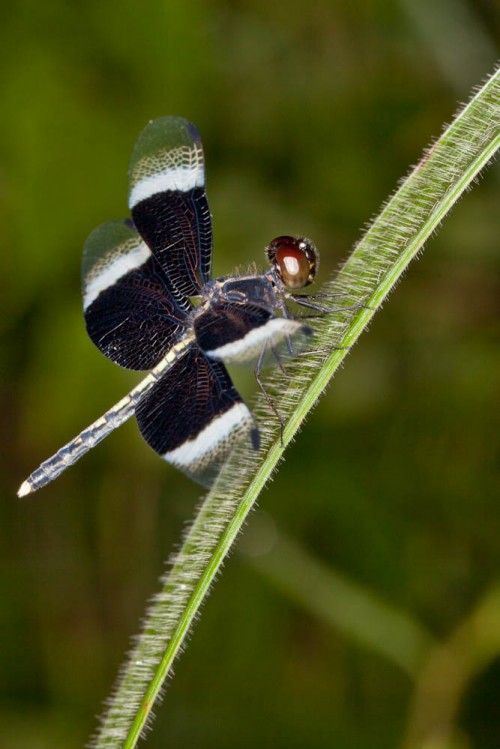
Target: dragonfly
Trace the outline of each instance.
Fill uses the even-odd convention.
[[[286,235],[275,237],[265,249],[269,265],[266,271],[212,278],[213,241],[211,216],[205,189],[205,163],[201,138],[195,125],[180,116],[164,116],[149,122],[141,132],[133,150],[129,170],[129,219],[110,221],[92,231],[84,246],[82,266],[83,311],[88,336],[104,355],[120,366],[150,373],[121,400],[36,469],[21,485],[17,494],[22,498],[48,484],[134,414],[142,437],[157,454],[198,483],[210,488],[237,441],[247,439],[256,451],[260,443],[258,426],[232,381],[225,364],[254,365],[258,382],[275,412],[279,416],[259,377],[263,366],[303,350],[313,332],[303,318],[296,319],[290,311],[290,302],[324,313],[312,296],[296,292],[314,282],[320,257],[311,239]]]

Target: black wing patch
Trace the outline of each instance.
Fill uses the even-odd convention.
[[[248,305],[239,305],[212,303],[207,309],[197,315],[194,321],[194,328],[198,344],[202,350],[210,354],[229,344],[238,343],[244,348],[244,342],[248,335],[265,325],[274,316],[269,311]]]
[[[284,317],[275,316],[268,310],[249,304],[228,304],[212,303],[207,309],[199,312],[195,318],[193,325],[198,345],[211,359],[220,360],[234,364],[252,364],[259,361],[259,367],[278,362],[284,357],[294,356],[307,347],[312,332],[310,328],[299,321]]]
[[[204,156],[200,135],[193,124],[180,117],[162,117],[148,124],[140,135],[133,152],[130,165],[129,205],[137,229],[178,291],[187,297],[198,296],[201,289],[210,278],[212,257],[212,228],[210,212],[205,192]]]
[[[85,244],[82,267],[84,314],[88,334],[97,347],[111,360],[124,367],[137,370],[146,370],[156,365],[183,333],[186,318],[192,307],[187,299],[179,295],[163,272],[158,262],[134,229],[131,222],[114,221],[103,225],[92,232]]]
[[[197,348],[188,351],[161,378],[151,391],[140,400],[136,410],[136,418],[142,435],[148,444],[161,456],[200,484],[210,487],[235,443],[241,435],[250,432],[253,445],[257,449],[259,442],[259,435],[251,414],[235,388],[223,363],[211,361]]]

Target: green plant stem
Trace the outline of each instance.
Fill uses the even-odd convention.
[[[429,746],[435,749],[450,749],[460,745],[455,734],[456,728],[455,717],[467,686],[472,678],[500,654],[500,633],[498,625],[500,618],[500,588],[497,586],[487,592],[471,612],[445,641],[436,645],[430,649],[419,675],[411,705],[406,737],[403,743],[403,749],[422,749]]]
[[[162,589],[150,608],[143,630],[124,669],[95,742],[94,747],[134,747],[151,717],[151,712],[197,612],[256,499],[310,410],[380,305],[394,287],[409,264],[451,208],[493,156],[500,145],[500,73],[495,72],[427,152],[373,222],[333,282],[326,285],[325,292],[343,293],[346,306],[335,314],[326,316],[317,327],[316,336],[318,350],[331,350],[331,355],[318,354],[298,358],[287,367],[287,375],[274,373],[270,391],[279,412],[287,422],[281,442],[276,425],[271,423],[265,398],[259,399],[254,410],[262,427],[262,451],[257,455],[245,444],[236,450],[200,509],[169,572],[164,579]]]
[[[372,650],[400,668],[413,679],[417,677],[428,654],[435,646],[433,638],[421,625],[407,614],[382,602],[370,591],[315,559],[291,539],[285,539],[282,534],[268,553],[249,558],[249,562],[266,578],[272,581],[274,587],[284,591],[288,597],[304,606],[308,612],[314,613],[318,618],[363,646]]]

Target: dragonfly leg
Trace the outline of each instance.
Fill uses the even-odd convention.
[[[273,400],[267,391],[261,378],[261,375],[266,348],[264,346],[259,356],[255,369],[255,375],[257,383],[267,402],[277,419],[280,425],[280,441],[282,446],[284,446],[284,437],[283,439],[285,422],[275,405]],[[285,371],[278,355],[277,352],[273,350],[279,365],[283,372]]]

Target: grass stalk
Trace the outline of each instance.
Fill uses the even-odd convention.
[[[100,749],[114,747],[133,748],[152,718],[152,711],[201,605],[255,502],[306,417],[354,344],[415,257],[459,198],[473,183],[500,147],[500,72],[496,71],[474,94],[382,208],[335,278],[324,287],[324,293],[341,293],[342,308],[320,321],[315,332],[317,352],[287,364],[287,374],[275,371],[269,389],[279,411],[287,421],[282,440],[264,398],[259,398],[254,410],[262,430],[262,450],[257,455],[244,444],[235,451],[216,484],[198,509],[194,521],[162,582],[161,590],[152,602],[140,635],[135,642],[92,746]]]

